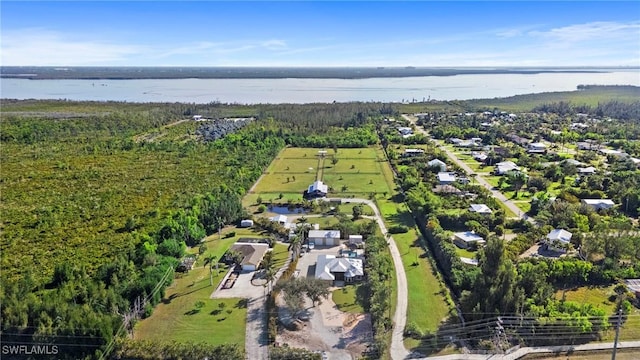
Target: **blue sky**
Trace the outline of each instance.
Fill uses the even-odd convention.
[[[195,2],[143,1],[131,2],[59,1],[4,1],[0,2],[1,18],[1,65],[189,66],[602,66],[640,66],[640,2],[595,2],[573,1],[564,2],[480,1],[345,2],[341,1],[247,2],[199,1]]]

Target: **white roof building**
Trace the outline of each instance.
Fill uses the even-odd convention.
[[[284,225],[285,224],[289,221],[288,220],[287,216],[283,215],[277,215],[270,218],[270,221],[275,222],[277,222]]]
[[[505,161],[496,164],[495,172],[500,175],[506,174],[507,172],[515,170],[518,171],[521,169],[513,162],[511,161]]]
[[[308,238],[309,242],[313,242],[317,245],[335,246],[340,244],[340,240],[341,232],[338,230],[310,230],[308,234]]]
[[[612,208],[615,204],[612,200],[608,199],[582,199],[581,202],[592,207],[596,210],[607,209]]]
[[[437,175],[439,181],[441,185],[448,184],[450,184],[456,181],[456,177],[455,174],[447,172],[439,172]]]
[[[321,181],[315,181],[315,182],[311,184],[308,188],[308,193],[322,193],[326,194],[328,191],[328,185],[325,184]]]
[[[483,214],[490,214],[493,212],[492,211],[487,205],[483,204],[471,204],[469,210],[469,211],[478,213]]]
[[[567,248],[570,243],[571,238],[573,234],[563,229],[553,229],[547,236],[547,245],[549,250],[560,252],[566,252]]]
[[[556,241],[554,240],[560,241],[565,243],[569,243],[572,237],[572,233],[563,229],[554,229],[547,235],[547,239],[551,241]]]
[[[594,167],[590,166],[588,167],[582,168],[578,168],[577,170],[579,175],[591,175],[596,173],[596,169]]]
[[[323,255],[318,255],[316,264],[315,277],[322,280],[332,281],[336,280],[349,282],[361,279],[364,275],[362,260],[357,258],[349,258],[345,257],[337,258],[333,255]]]
[[[454,243],[462,248],[468,248],[471,243],[485,244],[486,242],[482,237],[476,234],[472,231],[462,232],[454,233]]]
[[[424,150],[422,149],[405,149],[403,156],[407,157],[410,156],[415,156],[424,154]]]

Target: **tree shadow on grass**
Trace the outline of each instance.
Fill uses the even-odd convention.
[[[198,314],[200,311],[200,309],[194,309],[190,310],[184,313],[184,315],[190,315],[188,316]]]
[[[235,308],[242,309],[246,309],[248,306],[248,300],[246,299],[240,299],[234,306]]]

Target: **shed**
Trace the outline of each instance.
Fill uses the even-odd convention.
[[[254,224],[253,220],[247,219],[243,220],[241,220],[240,225],[241,228],[252,227]]]
[[[339,245],[340,241],[340,235],[341,235],[339,230],[310,230],[308,236],[308,241],[316,244],[314,245],[329,246],[334,246]]]
[[[490,214],[493,212],[492,211],[487,205],[483,204],[471,204],[469,210],[469,211],[474,212],[481,214]]]
[[[348,243],[351,245],[358,245],[363,243],[363,236],[361,235],[349,235]]]

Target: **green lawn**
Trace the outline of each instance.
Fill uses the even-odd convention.
[[[281,268],[289,257],[288,246],[287,244],[277,243],[276,243],[272,251],[273,253],[273,258],[275,266],[276,270],[277,269]]]
[[[385,192],[390,193],[389,187],[380,173],[370,174],[342,174],[338,175],[325,173],[324,182],[330,186],[333,190],[331,193],[332,196],[343,196],[342,186],[348,187],[344,193],[353,193],[368,194],[372,192],[381,193]]]
[[[424,331],[435,332],[442,321],[449,317],[449,309],[442,293],[443,289],[434,274],[434,270],[426,257],[427,253],[420,245],[420,236],[413,227],[413,220],[403,204],[396,204],[389,200],[379,200],[380,207],[387,225],[402,224],[410,226],[411,230],[404,234],[392,234],[401,255],[408,283],[408,298],[407,323],[413,322]],[[425,309],[429,309],[428,313]]]
[[[364,309],[362,305],[363,300],[366,299],[365,288],[361,283],[356,285],[347,285],[340,289],[337,289],[332,292],[332,299],[340,311],[359,314],[360,313],[364,313]]]
[[[459,257],[463,257],[473,259],[475,259],[477,254],[477,251],[470,251],[466,249],[462,249],[456,246],[455,249],[456,249],[456,253]]]
[[[167,289],[165,297],[150,317],[139,322],[135,327],[134,338],[160,341],[195,342],[203,342],[216,345],[221,344],[238,344],[240,348],[244,348],[246,316],[246,303],[241,299],[210,299],[209,297],[221,280],[227,270],[221,267],[214,277],[214,286],[209,286],[209,269],[201,266],[196,267],[183,277],[176,279],[172,285]],[[205,304],[199,310],[195,304],[200,301]],[[221,303],[225,304],[224,310],[219,307]]]
[[[526,213],[527,212],[531,209],[531,203],[529,202],[519,202],[514,202],[514,204],[521,210]]]
[[[276,173],[272,173],[266,174],[254,189],[254,193],[297,193],[302,194],[316,179],[315,166],[314,170],[307,173],[296,174]],[[295,176],[295,181],[293,180],[293,176]],[[289,178],[289,182],[287,182],[287,178]]]
[[[496,188],[498,187],[499,179],[502,177],[500,176],[483,176],[484,179],[492,186]]]
[[[288,158],[280,156],[274,161],[268,169],[267,172],[272,173],[286,173],[297,176],[302,173],[308,173],[309,171],[313,171],[314,173],[318,166],[319,162],[319,158],[308,158],[304,159],[294,158]],[[325,161],[325,166],[327,165],[326,163],[330,163],[329,161]],[[309,170],[310,167],[312,170]],[[286,149],[285,154],[286,156]]]

